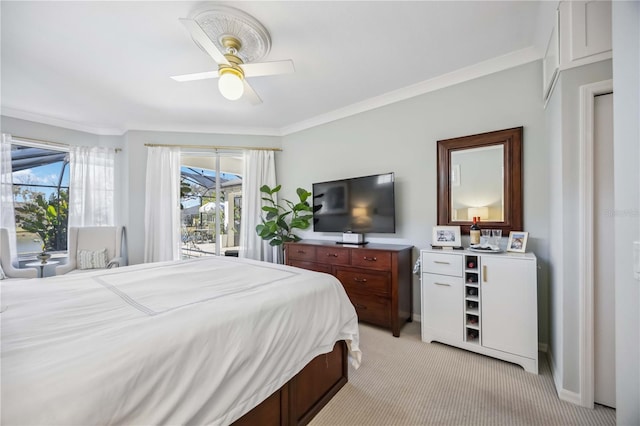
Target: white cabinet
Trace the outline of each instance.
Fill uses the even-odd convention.
[[[612,15],[611,1],[602,0],[579,1],[562,1],[559,5],[560,69],[564,69],[612,58]]]
[[[436,250],[421,250],[422,340],[426,342],[437,341],[518,364],[528,372],[538,373],[537,289],[536,258],[532,253],[516,253],[486,254],[466,251],[444,252]]]
[[[462,274],[462,256],[440,253],[433,253],[429,256],[423,256],[421,261],[422,269],[422,301],[421,305],[422,335],[422,340],[435,340],[439,339],[450,340],[462,340],[463,326],[463,310],[460,301],[463,295]]]

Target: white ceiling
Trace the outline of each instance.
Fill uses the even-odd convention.
[[[178,19],[188,17],[208,3],[155,1],[67,2],[1,1],[1,105],[3,114],[103,134],[119,134],[132,129],[262,134],[283,134],[439,87],[440,83],[488,72],[540,57],[541,50],[535,44],[540,2],[508,1],[434,2],[430,1],[278,2],[219,2],[242,10],[256,17],[270,32],[273,46],[264,61],[293,59],[296,70],[294,74],[253,78],[249,81],[264,101],[257,107],[245,101],[227,101],[218,92],[216,79],[179,83],[168,77],[216,69],[216,64],[193,41]]]

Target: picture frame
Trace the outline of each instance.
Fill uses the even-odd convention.
[[[528,232],[524,231],[511,231],[509,235],[507,246],[507,251],[512,252],[525,253],[528,237]]]
[[[461,247],[461,230],[460,226],[434,226],[432,236],[432,246],[439,247]]]

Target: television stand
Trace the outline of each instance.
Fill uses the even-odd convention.
[[[331,240],[302,240],[298,242],[285,242],[285,258],[287,265],[330,274],[336,277],[342,284],[357,313],[359,321],[366,322],[389,329],[395,337],[399,337],[401,327],[407,322],[412,320],[412,245],[383,244],[372,242],[366,245],[337,245]],[[460,255],[452,253],[448,256]]]

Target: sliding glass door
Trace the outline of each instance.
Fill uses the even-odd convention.
[[[182,258],[190,258],[211,255],[237,256],[240,237],[240,212],[242,197],[242,183],[243,157],[242,152],[193,151],[183,152],[181,158],[181,220]]]

